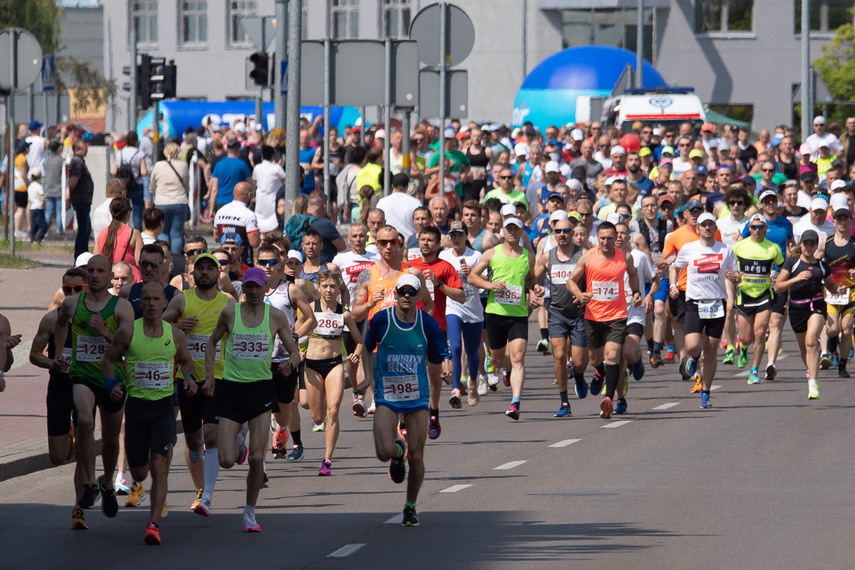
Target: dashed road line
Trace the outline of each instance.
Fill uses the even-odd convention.
[[[563,448],[578,442],[582,439],[568,439],[566,440],[560,441],[548,446],[548,447],[553,448]]]
[[[438,492],[442,493],[455,493],[463,490],[472,486],[471,484],[458,484],[460,485],[455,485],[445,489]]]
[[[631,420],[621,420],[623,421],[618,421],[609,423],[601,427],[606,428],[616,428],[631,423]]]
[[[723,385],[713,384],[710,389],[712,391],[714,391],[720,389],[722,386]]]
[[[654,407],[653,410],[666,410],[675,407],[679,405],[679,402],[670,402]]]
[[[365,543],[355,543],[346,545],[328,555],[327,557],[343,558],[349,556],[360,549],[365,546]]]
[[[527,462],[527,460],[517,460],[519,461],[514,461],[506,463],[502,465],[495,467],[494,470],[507,470],[512,469],[521,465]]]
[[[391,518],[387,520],[386,520],[384,524],[402,524],[403,518],[403,513],[399,513]]]

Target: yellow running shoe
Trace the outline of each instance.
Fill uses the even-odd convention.
[[[195,499],[191,505],[190,510],[194,511],[201,501],[203,490],[204,489],[197,489],[197,493]]]
[[[703,387],[702,379],[702,375],[700,373],[695,376],[695,380],[693,385],[691,389],[691,393],[698,393],[702,391]]]

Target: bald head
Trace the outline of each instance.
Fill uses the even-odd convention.
[[[107,270],[109,272],[112,268],[112,264],[106,256],[98,254],[91,257],[87,263],[87,266],[92,267],[96,267]]]
[[[240,182],[235,185],[234,190],[234,199],[242,201],[248,204],[251,202],[253,189],[250,184],[246,182]]]
[[[162,299],[165,299],[164,289],[159,283],[155,282],[150,282],[145,284],[142,288],[141,293],[142,296],[155,297]]]

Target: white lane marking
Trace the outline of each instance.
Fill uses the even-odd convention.
[[[29,362],[29,354],[32,344],[32,340],[22,342],[22,343],[12,349],[14,360],[12,367],[11,365],[10,371],[18,368]]]
[[[455,485],[445,489],[441,490],[440,493],[455,493],[463,490],[472,486],[471,484],[461,484],[459,485]]]
[[[715,384],[711,386],[710,390],[713,391],[717,390],[723,386]]]
[[[786,353],[779,356],[778,355],[777,361],[779,361],[787,358],[788,356],[788,354]]]
[[[387,520],[386,520],[384,524],[401,524],[403,519],[403,513],[400,513]]]
[[[331,557],[342,558],[346,557],[352,554],[360,549],[365,546],[365,543],[355,543],[346,545],[328,555],[327,557]]]
[[[746,371],[735,374],[736,377],[746,377],[749,375],[750,371],[751,370],[746,370]]]
[[[601,427],[606,428],[616,428],[631,423],[631,420],[621,420],[623,421],[618,421],[607,424]]]
[[[667,403],[654,407],[653,410],[666,410],[679,405],[679,402],[669,402],[671,403]]]
[[[495,467],[494,470],[507,470],[512,469],[521,465],[527,462],[527,460],[520,460],[518,461],[514,461]]]
[[[566,447],[582,440],[578,439],[568,439],[566,440],[560,441],[551,445],[547,447],[554,448],[561,448]]]

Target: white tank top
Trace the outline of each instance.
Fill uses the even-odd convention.
[[[266,303],[284,312],[288,320],[292,334],[295,330],[296,310],[291,303],[289,287],[291,283],[286,280],[280,280],[279,285],[270,293],[265,296],[265,303]],[[273,360],[277,361],[288,360],[288,354],[277,335],[275,339],[273,353]]]

